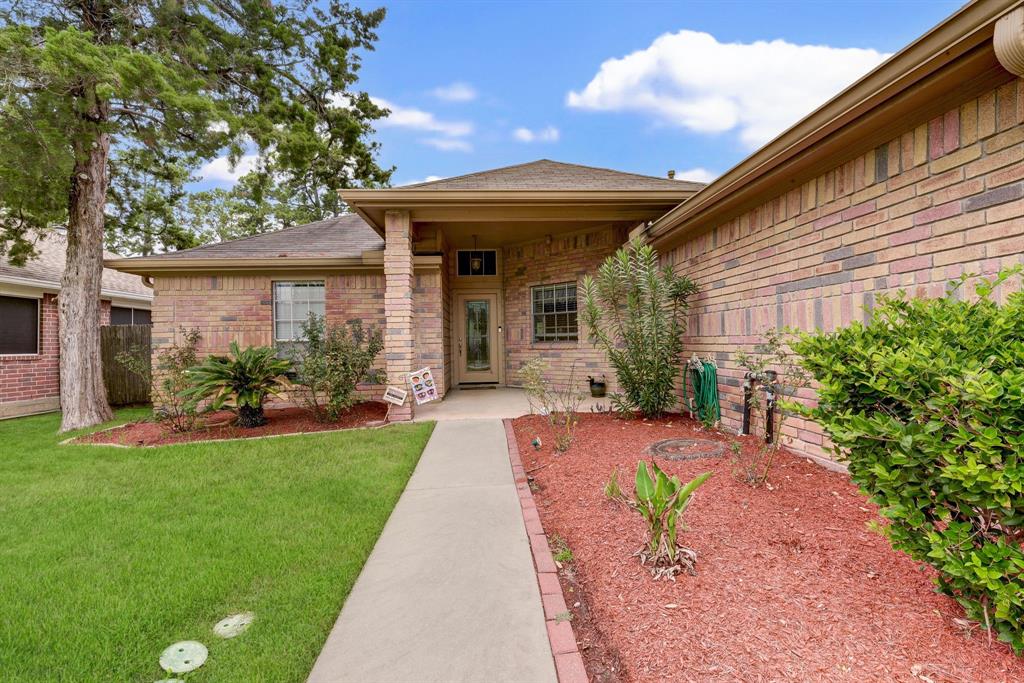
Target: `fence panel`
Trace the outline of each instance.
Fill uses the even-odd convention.
[[[150,402],[151,346],[151,325],[115,325],[101,327],[101,347],[104,379],[109,405],[116,406]],[[144,378],[130,371],[116,359],[121,352],[131,354],[136,357],[147,370]]]

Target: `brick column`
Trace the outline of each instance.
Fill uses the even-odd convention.
[[[387,377],[390,384],[409,390],[407,374],[414,370],[415,356],[413,318],[413,280],[412,227],[409,211],[390,211],[385,213],[385,250],[384,254],[386,327],[384,341]],[[393,406],[390,413],[391,420],[412,420],[414,399],[410,391],[407,404],[401,407]]]

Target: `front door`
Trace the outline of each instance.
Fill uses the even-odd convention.
[[[497,295],[493,293],[486,294],[456,294],[456,323],[455,336],[457,356],[458,383],[486,383],[499,381],[498,354]]]

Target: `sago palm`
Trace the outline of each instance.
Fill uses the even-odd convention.
[[[251,347],[241,350],[235,341],[230,344],[230,356],[211,355],[203,363],[190,369],[188,373],[192,386],[184,392],[185,396],[195,403],[209,399],[209,407],[214,410],[226,407],[236,409],[238,426],[249,428],[259,426],[266,422],[263,405],[268,396],[278,395],[290,384],[285,375],[291,368],[291,362],[277,357],[274,349],[269,347]]]

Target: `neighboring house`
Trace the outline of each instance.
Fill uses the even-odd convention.
[[[53,230],[37,238],[36,245],[37,257],[30,260],[23,266],[14,266],[0,256],[0,418],[59,410],[59,356],[57,300],[65,264],[66,236],[63,231]],[[102,279],[102,324],[149,324],[153,291],[145,285],[140,277],[105,268]],[[107,253],[109,259],[116,255]]]
[[[223,350],[233,338],[244,344],[290,344],[299,338],[299,322],[312,310],[335,320],[361,318],[386,328],[383,364],[392,382],[427,364],[443,379],[443,390],[469,383],[511,384],[523,360],[542,355],[551,363],[554,379],[565,379],[574,361],[581,381],[589,374],[612,374],[603,355],[589,345],[577,317],[577,283],[634,233],[656,246],[666,262],[695,279],[702,289],[692,302],[687,351],[713,356],[719,364],[724,425],[738,427],[742,408],[741,374],[735,353],[752,348],[767,327],[832,328],[869,316],[874,296],[903,289],[916,296],[941,296],[947,280],[965,272],[988,272],[1024,259],[1024,9],[1004,19],[994,41],[996,22],[1020,2],[983,0],[969,4],[708,186],[544,161],[400,188],[341,192],[355,214],[247,239],[157,257],[112,260],[107,265],[155,277],[154,345],[169,344],[179,326],[200,326],[206,350]],[[795,448],[816,458],[828,447],[816,425],[792,419],[787,426]]]

